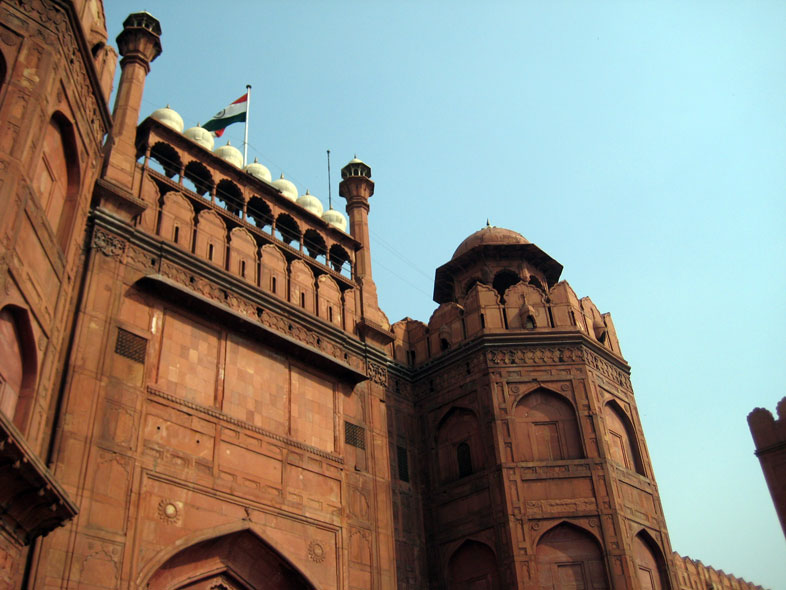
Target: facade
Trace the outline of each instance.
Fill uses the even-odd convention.
[[[0,2],[0,126],[2,266],[0,270],[0,504],[0,588],[118,589],[412,589],[593,588],[598,589],[759,588],[673,554],[629,378],[612,320],[560,279],[561,264],[516,232],[488,226],[468,237],[435,275],[434,299],[439,305],[427,325],[407,318],[391,325],[378,305],[369,245],[368,220],[374,187],[370,166],[355,158],[343,168],[339,189],[349,218],[320,206],[257,163],[245,167],[232,146],[213,149],[213,138],[196,127],[185,131],[179,115],[165,108],[139,123],[145,76],[161,50],[159,22],[147,12],[130,15],[117,42],[122,72],[112,116],[106,107],[117,55],[108,44],[100,1]]]
[[[756,449],[755,453],[759,460],[783,530],[786,536],[786,397],[777,404],[777,420],[773,417],[772,413],[763,408],[756,408],[748,416],[748,422],[753,438]]]

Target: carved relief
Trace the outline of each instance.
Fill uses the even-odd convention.
[[[91,247],[101,252],[104,256],[122,259],[126,251],[127,245],[126,241],[97,227],[94,232]]]
[[[158,503],[157,511],[159,518],[164,522],[168,524],[179,524],[182,514],[182,503],[164,499]]]
[[[326,552],[323,546],[319,543],[315,541],[311,541],[308,546],[308,558],[317,563],[321,563],[325,560]]]
[[[388,372],[386,366],[368,361],[367,374],[372,382],[376,383],[383,386],[387,386],[388,378]]]

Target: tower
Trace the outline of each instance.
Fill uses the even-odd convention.
[[[394,325],[396,358],[412,385],[408,392],[391,393],[391,438],[407,448],[399,457],[417,456],[416,478],[405,487],[393,484],[400,495],[421,496],[422,512],[400,501],[397,521],[422,518],[427,543],[398,529],[398,543],[412,554],[427,553],[429,584],[435,588],[671,588],[675,586],[669,563],[670,545],[625,363],[609,314],[601,314],[588,298],[579,299],[567,283],[559,281],[561,265],[518,233],[489,225],[462,241],[451,260],[436,270],[434,300],[440,304],[427,325],[407,319]],[[421,439],[414,449],[399,427],[408,411],[422,417]],[[418,576],[399,565],[399,577]]]

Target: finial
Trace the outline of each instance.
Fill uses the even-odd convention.
[[[228,140],[226,144],[227,146],[231,146],[231,141]]]
[[[255,157],[254,162],[254,163],[258,163],[258,157]]]
[[[491,225],[489,219],[490,218],[487,218],[486,225],[487,228],[491,227]]]
[[[284,173],[282,172],[280,176],[280,179],[284,179]]]

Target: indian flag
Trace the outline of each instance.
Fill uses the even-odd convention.
[[[247,114],[248,94],[245,94],[233,102],[227,107],[221,110],[214,115],[212,119],[202,126],[205,129],[212,132],[218,137],[222,136],[226,127],[234,123],[246,121]]]

